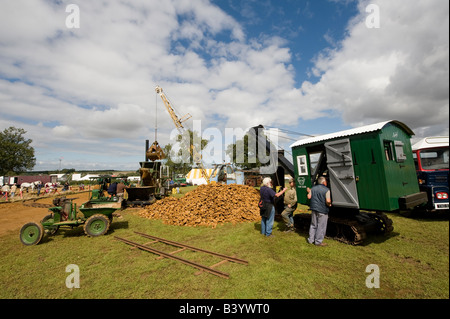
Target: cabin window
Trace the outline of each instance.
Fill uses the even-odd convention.
[[[420,158],[423,169],[428,170],[449,169],[449,149],[442,148],[440,149],[429,149],[420,151]]]
[[[404,150],[404,146],[403,142],[399,141],[395,141],[394,143],[395,147],[395,151],[396,159],[397,162],[403,162],[406,160],[406,156]]]
[[[309,156],[310,166],[310,170],[311,172],[315,172],[319,164],[319,162],[321,158],[322,152],[318,152],[320,153],[310,153]]]
[[[383,143],[384,147],[384,151],[385,155],[387,161],[393,161],[394,159],[393,155],[393,151],[392,142],[390,141],[386,141],[386,139]]]
[[[308,172],[306,155],[299,155],[298,157],[297,155],[297,159],[298,175],[300,176],[304,175],[308,175]]]

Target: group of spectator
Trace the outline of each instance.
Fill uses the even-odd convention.
[[[290,232],[295,230],[294,225],[293,214],[297,206],[297,200],[295,186],[295,182],[292,177],[289,182],[289,188],[284,188],[276,194],[272,187],[272,180],[268,177],[263,179],[263,185],[260,190],[261,199],[260,201],[261,223],[261,234],[272,238],[272,228],[274,223],[275,211],[274,202],[276,198],[285,194],[284,199],[284,210],[281,214],[286,226],[286,232]],[[311,211],[311,223],[309,231],[308,243],[318,246],[326,246],[327,244],[323,242],[326,232],[329,208],[331,205],[331,199],[330,190],[327,186],[327,179],[322,176],[318,179],[318,183],[311,188],[307,188],[307,198],[311,201],[310,205]]]
[[[2,186],[1,191],[2,196],[0,199],[4,199],[3,198],[7,201],[9,200],[8,197],[9,195],[12,199],[14,197],[16,192],[17,192],[17,185],[15,184],[14,183],[11,187],[7,184],[6,184]],[[19,193],[21,198],[23,197],[22,192],[23,194],[23,189],[21,188],[19,188]]]
[[[4,184],[1,188],[1,195],[0,200],[5,198],[5,201],[8,201],[16,196],[20,196],[20,199],[23,199],[23,194],[25,190],[28,191],[28,189],[15,183],[12,185]],[[38,196],[47,194],[51,195],[60,194],[57,183],[43,185],[40,183],[35,186],[35,187]],[[62,191],[69,191],[69,184],[67,181],[63,186]]]

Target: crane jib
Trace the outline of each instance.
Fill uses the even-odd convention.
[[[180,134],[183,135],[184,133],[184,128],[182,123],[192,117],[189,113],[180,118],[176,114],[169,101],[163,91],[161,87],[157,86],[155,89],[156,93],[160,95],[161,99],[162,99],[167,110]],[[190,148],[190,153],[192,157],[196,163],[200,168],[203,176],[208,184],[210,184],[210,179],[205,168],[204,168],[203,164],[201,160],[201,155],[197,151],[193,144]]]

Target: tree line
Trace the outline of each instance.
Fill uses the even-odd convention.
[[[7,175],[16,175],[28,171],[32,171],[36,163],[35,151],[32,145],[32,139],[26,138],[25,135],[27,133],[24,129],[11,126],[0,133],[0,176]],[[163,147],[163,151],[165,155],[165,165],[169,166],[171,171],[180,174],[187,174],[192,167],[193,160],[189,150],[195,140],[200,141],[200,145],[195,146],[202,150],[208,145],[209,141],[199,137],[197,132],[189,131],[189,139],[183,139],[180,134],[177,138],[180,147],[176,150],[173,144],[168,144]],[[225,152],[231,160],[238,168],[246,170],[260,167],[261,163],[256,159],[256,163],[249,162],[249,158],[255,158],[255,156],[249,148],[249,136],[245,135],[243,139],[237,141],[233,144],[229,144]],[[68,174],[75,172],[74,168],[64,169],[57,172]],[[244,162],[236,163],[236,158],[244,158]],[[52,171],[42,171],[37,173],[50,174]]]

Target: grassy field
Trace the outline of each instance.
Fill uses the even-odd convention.
[[[394,231],[389,238],[373,237],[363,246],[351,246],[327,239],[329,247],[317,247],[307,244],[305,234],[283,232],[284,227],[281,221],[275,221],[273,238],[265,238],[260,233],[260,223],[224,224],[214,229],[164,225],[161,221],[144,219],[138,216],[136,208],[122,211],[123,219],[115,218],[107,235],[95,238],[86,237],[81,226],[70,230],[60,230],[55,236],[46,236],[39,245],[28,247],[21,244],[17,232],[11,232],[1,238],[0,253],[0,299],[69,298],[108,299],[112,298],[161,299],[385,299],[449,299],[449,225],[448,216],[439,218],[408,218],[395,214],[388,215],[394,222]],[[135,231],[146,233],[247,260],[249,265],[227,263],[217,268],[231,275],[226,279],[205,273],[196,276],[196,269],[172,260],[158,259],[156,255],[133,248],[115,239],[115,235],[143,243],[150,241],[137,235]],[[80,288],[66,288],[66,279],[70,273],[65,270],[69,264],[78,265],[80,273]],[[177,255],[208,265],[216,264],[220,259],[185,250]],[[371,273],[366,271],[366,267],[371,264],[378,265],[380,288],[368,288],[365,281]],[[156,244],[154,248],[168,250],[161,244]]]

